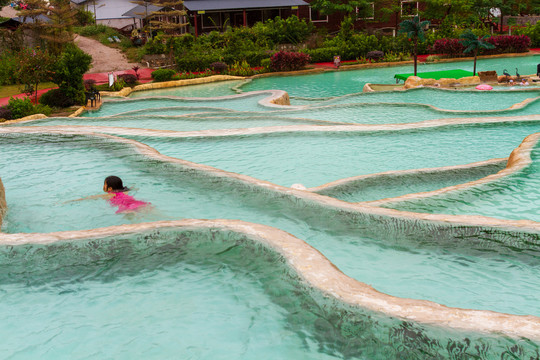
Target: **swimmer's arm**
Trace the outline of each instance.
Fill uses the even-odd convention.
[[[113,195],[114,194],[106,193],[105,194],[101,194],[93,195],[82,198],[71,200],[64,202],[64,204],[67,203],[76,202],[85,200],[102,199],[108,199],[112,197]]]

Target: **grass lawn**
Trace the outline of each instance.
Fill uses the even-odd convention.
[[[5,85],[0,87],[0,98],[14,96],[22,93],[22,90],[24,86],[20,85]],[[49,82],[45,83],[42,83],[38,85],[38,89],[40,90],[49,88],[53,88],[57,87],[57,85],[53,83]]]

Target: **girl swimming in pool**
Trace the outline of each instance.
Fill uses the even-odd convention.
[[[106,197],[112,206],[118,206],[116,213],[124,213],[133,212],[150,204],[150,203],[142,201],[137,200],[132,196],[127,194],[128,188],[124,186],[122,181],[119,177],[115,176],[110,176],[105,179],[103,187],[103,191],[107,193]]]
[[[133,196],[126,194],[130,189],[124,186],[122,180],[116,176],[110,176],[105,179],[103,186],[103,191],[107,194],[89,196],[84,198],[68,201],[69,202],[102,198],[107,199],[110,204],[118,207],[117,213],[132,213],[149,206],[151,203],[137,200]]]

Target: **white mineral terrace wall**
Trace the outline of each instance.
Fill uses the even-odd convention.
[[[1,178],[0,179],[0,226],[1,228],[3,217],[7,210],[7,204],[5,195],[5,191]]]
[[[176,158],[163,155],[153,148],[137,141],[106,134],[95,133],[119,130],[117,134],[128,135],[176,137],[199,136],[210,136],[218,134],[222,136],[240,134],[289,132],[291,127],[279,127],[252,129],[234,129],[188,132],[157,130],[94,127],[90,126],[36,126],[34,127],[0,127],[0,134],[45,134],[94,136],[108,139],[133,146],[134,151],[146,156],[160,161],[174,163],[205,175],[232,180],[245,184],[251,189],[257,188],[305,200],[323,207],[352,214],[358,215],[358,221],[367,221],[371,219],[378,222],[383,218],[393,218],[399,221],[411,221],[410,225],[414,227],[414,231],[423,231],[417,224],[425,222],[432,227],[427,231],[432,232],[434,227],[443,228],[450,231],[445,234],[453,238],[453,233],[451,229],[457,226],[463,228],[474,229],[474,233],[486,228],[497,229],[498,234],[483,234],[483,236],[499,236],[501,232],[518,232],[524,235],[531,234],[530,245],[540,246],[540,223],[528,220],[503,220],[482,216],[433,214],[415,213],[371,206],[360,203],[350,203],[333,198],[302,190],[289,188],[240,174],[230,172]],[[527,137],[520,146],[511,155],[506,169],[490,177],[490,181],[521,169],[531,162],[530,155],[532,148],[539,140],[540,132]],[[308,127],[318,131],[352,131],[353,127],[343,126],[308,126],[291,126],[299,131],[305,131]],[[477,183],[469,182],[468,187]],[[519,246],[519,243],[513,243],[512,246]],[[497,120],[503,122],[504,117]],[[438,234],[442,239],[443,234]]]
[[[46,234],[0,234],[0,245],[46,244],[70,240],[101,238],[128,233],[134,233],[159,228],[214,228],[246,234],[255,241],[259,241],[283,255],[292,269],[311,286],[348,304],[379,312],[389,316],[429,324],[466,330],[504,334],[513,337],[525,337],[540,342],[540,318],[533,316],[518,316],[487,311],[452,308],[428,301],[397,298],[377,291],[368,285],[344,275],[327,259],[315,249],[304,242],[281,230],[265,226],[233,220],[200,220],[192,219],[118,226],[91,230],[62,232]],[[441,241],[455,241],[461,234],[469,241],[477,237],[488,246],[496,246],[499,241],[509,238],[528,247],[537,246],[540,232],[540,224],[533,221],[511,221],[478,216],[460,216],[413,213],[349,203],[307,191],[288,188],[249,177],[162,155],[154,149],[136,141],[108,135],[77,131],[74,126],[70,131],[43,127],[9,128],[0,128],[0,133],[24,133],[31,134],[48,133],[62,135],[98,136],[130,145],[139,153],[159,161],[175,163],[205,175],[233,180],[254,190],[269,192],[330,211],[352,215],[356,220],[382,234],[391,233],[397,225],[401,231],[413,233],[417,236],[436,236]],[[530,163],[530,151],[540,138],[540,133],[529,136],[510,156],[507,171],[517,171]]]
[[[263,225],[234,220],[207,220],[188,219],[176,221],[162,221],[158,222],[116,226],[91,230],[50,233],[46,234],[0,234],[0,245],[9,246],[20,246],[28,244],[44,245],[54,243],[87,239],[97,239],[147,231],[171,228],[182,230],[210,228],[225,231],[231,231],[245,235],[249,240],[258,242],[283,256],[290,267],[305,281],[312,287],[347,304],[359,307],[401,319],[464,330],[502,334],[513,337],[525,337],[535,341],[540,340],[540,318],[533,316],[518,316],[487,311],[452,308],[429,301],[397,298],[377,291],[370,286],[345,275],[318,251],[301,240],[281,230]]]

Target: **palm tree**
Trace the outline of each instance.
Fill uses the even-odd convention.
[[[418,41],[422,42],[425,40],[424,31],[429,25],[431,23],[427,20],[420,22],[418,14],[411,20],[406,20],[402,21],[399,25],[399,29],[398,34],[406,33],[409,40],[413,41],[414,47],[413,46],[414,64],[414,76],[418,75],[417,74],[417,49]]]
[[[492,44],[484,41],[490,36],[486,35],[482,37],[476,36],[470,29],[460,35],[461,41],[460,39],[461,44],[465,47],[464,53],[469,53],[467,52],[473,51],[474,55],[474,61],[473,76],[476,75],[476,68],[477,54],[479,49],[493,49],[495,46]]]

